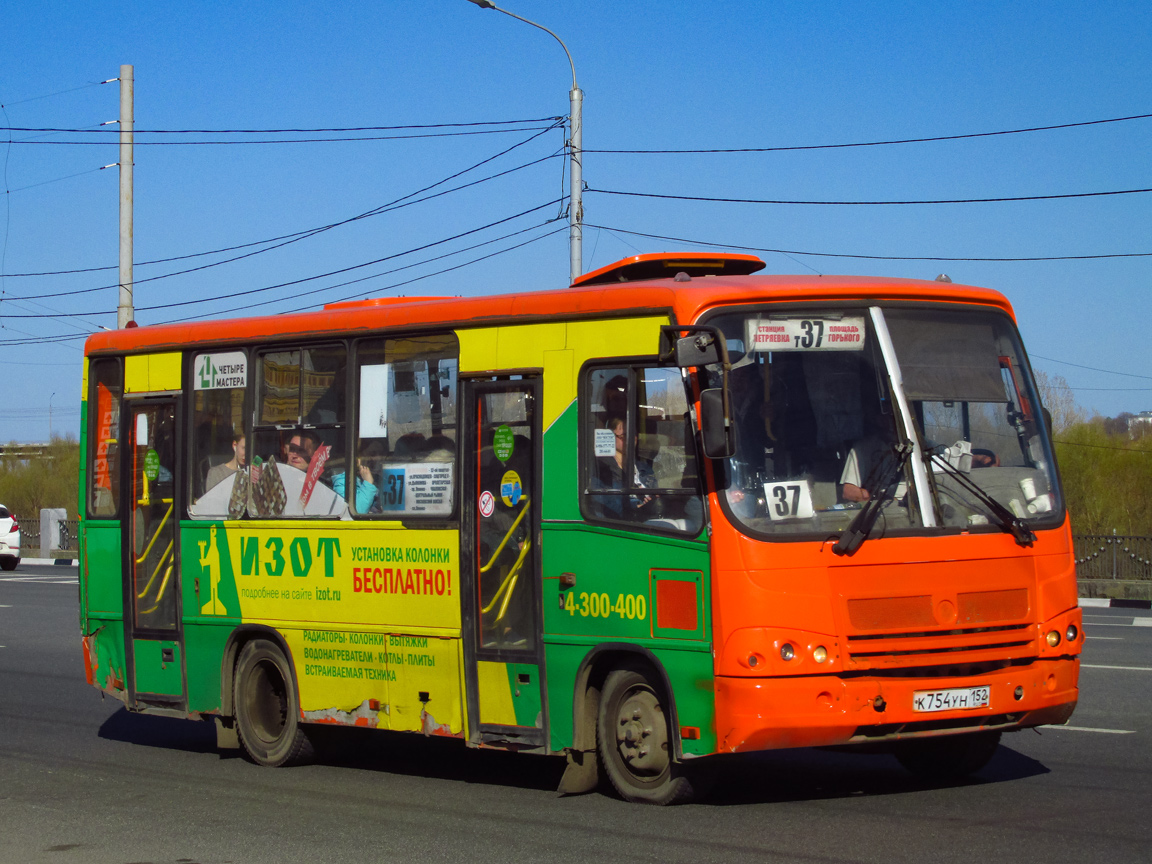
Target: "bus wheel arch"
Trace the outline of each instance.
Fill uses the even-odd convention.
[[[227,654],[236,657],[232,667],[230,708],[240,743],[251,759],[259,765],[274,767],[305,762],[312,757],[312,748],[301,719],[299,693],[290,652],[279,635],[262,629],[246,632],[247,638],[236,638]]]
[[[561,783],[560,792],[590,791],[596,784],[602,771],[620,796],[630,801],[660,804],[680,803],[693,797],[692,785],[682,772],[679,730],[672,688],[663,665],[651,652],[637,646],[606,643],[587,655],[577,673],[573,697],[573,745],[568,756],[569,766]],[[642,757],[638,755],[643,746],[630,741],[642,734],[652,739]],[[630,718],[621,723],[620,711],[628,711]],[[630,761],[645,766],[631,770]],[[635,713],[642,715],[638,720],[630,717]],[[650,751],[653,744],[660,752]]]

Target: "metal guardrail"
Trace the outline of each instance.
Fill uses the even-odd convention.
[[[41,553],[41,525],[39,520],[26,519],[20,521],[21,539],[21,549],[23,557],[38,557]],[[74,519],[59,520],[60,536],[60,544],[58,549],[54,551],[54,557],[74,557],[78,550],[79,520]]]
[[[1073,537],[1078,580],[1152,581],[1152,536],[1092,535],[1077,535]]]

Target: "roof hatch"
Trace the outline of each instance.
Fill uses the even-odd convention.
[[[623,259],[578,277],[571,283],[573,287],[666,278],[670,278],[680,271],[693,276],[718,275],[734,276],[751,274],[765,268],[765,263],[755,255],[727,253],[685,252],[681,253],[655,253],[638,255]]]

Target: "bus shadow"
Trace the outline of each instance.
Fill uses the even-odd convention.
[[[557,788],[565,766],[564,759],[556,757],[545,758],[501,750],[467,748],[462,740],[399,732],[384,732],[359,728],[314,726],[308,731],[316,751],[316,763],[349,769],[487,785],[552,791]]]
[[[932,783],[911,776],[889,753],[841,749],[797,749],[713,757],[691,767],[707,769],[709,790],[698,802],[707,806],[731,806],[901,794],[936,788],[950,788],[1010,782],[1050,773],[1046,765],[1003,744],[987,766],[966,780]],[[461,740],[338,726],[309,726],[309,735],[315,750],[314,766],[544,791],[556,790],[565,766],[564,760],[498,750],[467,748]],[[98,735],[106,740],[199,754],[214,754],[223,759],[243,758],[240,750],[217,750],[214,723],[131,713],[121,707],[101,725]]]
[[[957,781],[930,782],[912,776],[890,753],[824,749],[786,750],[718,757],[714,766],[711,789],[701,803],[722,806],[789,802],[902,794],[936,788],[952,788],[1010,782],[1049,773],[1049,769],[1038,761],[1002,745],[985,768],[968,778]]]
[[[121,708],[105,720],[98,732],[99,737],[108,740],[143,746],[197,753],[216,753],[216,736],[214,723],[208,722],[143,714],[130,712],[125,708]]]

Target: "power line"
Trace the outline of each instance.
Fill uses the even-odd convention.
[[[362,214],[344,221],[309,231],[301,236],[297,236],[293,239],[276,245],[232,258],[200,266],[147,278],[135,280],[133,284],[137,285],[181,275],[200,271],[225,264],[230,263],[288,245],[289,243],[306,238],[338,226],[372,215],[379,215],[386,212],[393,212],[404,207],[424,202],[477,184],[512,172],[547,160],[555,156],[549,156],[504,172],[466,184],[421,198],[412,200],[402,203],[379,208],[366,214]],[[17,296],[4,297],[0,294],[0,302],[6,299],[15,300],[49,299],[58,297],[71,296],[96,292],[118,287],[118,284],[110,284],[95,288],[83,289],[39,295]],[[101,314],[109,314],[105,312],[95,312],[93,313],[64,313],[61,317],[83,317]],[[349,269],[354,269],[358,267],[367,266],[385,260],[389,258],[383,258],[361,264]],[[1,317],[23,318],[30,317],[58,317],[56,316],[28,316],[13,315],[9,316],[0,316]],[[553,201],[548,204],[536,209],[541,209],[564,200],[565,199],[561,198]],[[160,306],[152,307],[137,307],[137,310],[147,310],[166,307]],[[311,278],[321,278],[328,275],[333,275],[333,273],[327,273],[317,277],[308,277]],[[205,301],[186,301],[189,302],[207,302]],[[241,292],[241,294],[250,293],[254,292]],[[335,273],[345,271],[332,271]],[[279,285],[274,287],[283,287],[283,285]],[[257,291],[266,289],[253,289]],[[228,296],[241,296],[236,294]],[[286,285],[295,283],[283,283]],[[176,305],[187,305],[185,304],[173,304]],[[499,222],[490,224],[501,224]],[[409,253],[398,253],[401,255]],[[403,199],[396,199],[402,202]],[[210,299],[220,299],[218,298],[207,298]],[[457,239],[454,237],[449,239]]]
[[[505,134],[555,128],[550,125],[546,127],[533,126],[513,128],[450,132],[391,135],[285,139],[172,141],[150,141],[134,140],[134,146],[205,146],[327,143],[426,139]],[[115,146],[117,142],[111,141],[38,140],[31,139],[4,142],[13,145],[38,146]]]
[[[1096,367],[1087,366],[1047,357],[1034,353],[1029,352],[1031,357],[1087,370],[1101,372],[1129,377],[1142,378],[1140,379],[1152,380],[1152,376],[1104,369]]]
[[[559,202],[557,199],[513,215],[452,236],[380,258],[343,268],[270,286],[227,294],[215,297],[143,307],[137,307],[137,311],[153,311],[255,294],[312,281],[353,271],[435,247],[516,219],[528,214],[550,207]]]
[[[861,206],[919,205],[995,203],[1101,197],[1152,192],[1152,188],[1146,188],[1097,192],[985,198],[917,200],[868,200],[860,201],[749,199],[679,195],[587,188],[586,192],[623,196],[659,199],[722,203],[790,205]]]
[[[1113,253],[1093,255],[1065,256],[993,257],[898,256],[870,255],[846,253],[817,252],[719,243],[694,239],[626,230],[621,228],[585,223],[585,228],[593,228],[653,239],[719,248],[790,255],[875,260],[911,261],[970,262],[1025,262],[1071,260],[1085,260],[1134,257],[1152,257],[1152,252],[1130,253]]]
[[[134,129],[134,134],[273,134],[376,131],[388,131],[424,129],[460,128],[486,126],[515,125],[550,122],[566,119],[560,115],[516,120],[459,122],[451,123],[375,126],[247,129],[241,128],[209,129],[205,128],[193,129]],[[13,131],[66,133],[102,132],[106,134],[119,134],[119,129],[98,129],[91,127],[69,128],[47,127],[10,127],[0,127]],[[116,124],[120,121],[107,121],[103,126]]]
[[[667,149],[585,149],[581,152],[607,154],[706,154],[778,152],[869,147],[936,142],[1030,133],[1123,122],[1151,118],[1152,114],[1141,114],[1123,117],[998,131],[941,136],[846,143],[811,145],[800,145],[754,148]]]
[[[6,189],[4,193],[9,194],[17,192],[24,191],[57,182],[98,172],[112,166],[102,166],[92,169],[43,181],[25,186],[12,189]]]
[[[435,182],[370,210],[333,223],[258,241],[207,251],[137,263],[137,267],[145,266],[225,253],[251,247],[275,243],[280,244],[253,254],[272,250],[286,244],[278,242],[285,240],[295,242],[337,227],[412,204],[418,203],[510,174],[557,157],[553,154],[425,198],[414,201],[404,202],[473,171],[535,140],[561,124],[553,125],[499,152]],[[9,274],[0,274],[0,278],[19,278],[46,276],[69,275],[118,269],[118,265],[101,267]],[[12,299],[35,299],[70,296],[104,290],[111,287],[119,287],[118,283],[96,288],[21,297]],[[188,270],[179,271],[150,279],[185,274],[202,268],[193,268]],[[214,266],[232,262],[248,256],[241,256],[207,266]],[[142,279],[133,284],[151,280]]]
[[[1054,443],[1059,445],[1068,446],[1083,447],[1095,449],[1101,449],[1114,451],[1140,453],[1146,455],[1152,455],[1152,449],[1129,448],[1115,447],[1104,445],[1058,440],[1053,438]]]
[[[455,255],[518,235],[544,226],[556,220],[549,220],[544,223],[469,247],[364,277],[262,302],[220,311],[212,314],[219,316],[240,311],[246,311],[256,307],[298,299],[382,276],[388,275]],[[332,302],[342,302],[414,283],[433,276],[452,271],[515,249],[565,230],[566,225],[524,242],[469,261],[462,264],[386,286],[375,288],[361,294],[343,298]],[[194,320],[203,319],[203,314],[171,320],[162,323],[181,323]],[[276,314],[288,314],[307,310],[313,307],[301,307]]]
[[[91,82],[75,87],[38,96],[30,97],[19,100],[0,103],[0,108],[8,107],[33,101],[44,99],[77,91],[100,85],[114,82],[120,79],[114,78],[98,82]]]

